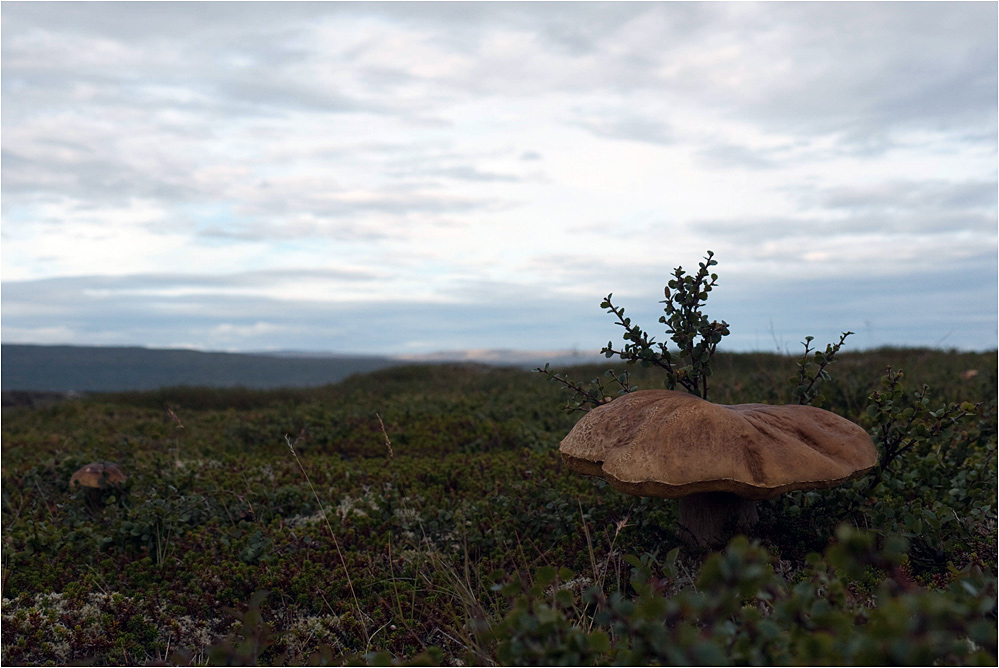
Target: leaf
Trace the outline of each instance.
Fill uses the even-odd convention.
[[[596,630],[589,634],[587,641],[590,651],[597,653],[605,653],[611,651],[611,643],[607,633],[601,630]]]

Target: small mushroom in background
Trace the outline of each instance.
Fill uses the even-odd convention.
[[[102,489],[108,487],[120,487],[128,478],[118,465],[111,463],[90,463],[76,471],[70,478],[70,487],[79,486],[96,489]]]
[[[773,498],[788,491],[833,487],[865,473],[877,463],[878,453],[865,429],[833,413],[810,406],[752,404],[716,405],[688,393],[666,390],[647,390],[628,393],[588,412],[561,442],[559,453],[572,471],[602,478],[619,491],[633,495],[679,499],[679,526],[688,541],[706,548],[724,544],[733,530],[746,530],[757,522],[756,501]]]

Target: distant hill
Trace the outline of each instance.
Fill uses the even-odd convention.
[[[585,352],[577,350],[567,351],[528,351],[505,349],[470,349],[465,350],[398,356],[399,360],[409,362],[425,362],[429,363],[458,362],[478,363],[496,366],[513,366],[523,368],[543,367],[547,362],[554,367],[560,367],[598,363],[607,359],[597,351]]]
[[[241,386],[251,388],[303,387],[334,383],[354,373],[365,373],[401,363],[390,358],[371,356],[282,357],[264,354],[242,354],[133,347],[98,347],[3,344],[0,348],[0,389],[4,391],[93,392],[154,389],[180,385],[218,387]]]
[[[306,352],[240,353],[205,352],[177,349],[154,349],[138,347],[98,347],[54,345],[3,344],[0,348],[0,388],[4,393],[19,392],[92,392],[146,390],[182,385],[192,386],[265,388],[318,386],[337,382],[354,373],[365,373],[400,364],[453,362],[516,366],[524,368],[543,366],[546,361],[559,366],[598,362],[600,356],[575,352],[531,352],[500,350],[481,350],[394,357],[338,355]]]

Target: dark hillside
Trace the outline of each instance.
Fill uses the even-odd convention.
[[[88,392],[142,390],[181,385],[213,387],[232,387],[263,388],[316,386],[336,382],[352,374],[374,371],[398,363],[390,358],[351,356],[327,357],[281,357],[262,354],[240,354],[183,350],[162,350],[133,347],[93,347],[4,344],[2,348],[2,391]]]

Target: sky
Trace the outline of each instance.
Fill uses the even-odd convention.
[[[605,295],[660,341],[663,287],[677,265],[693,273],[708,250],[714,251],[719,279],[704,312],[731,327],[719,349],[798,352],[806,335],[821,346],[852,330],[846,350],[891,345],[993,350],[998,339],[997,3],[79,3],[2,3],[2,189],[0,334],[4,343],[169,347],[230,351],[286,350],[397,355],[483,349],[596,351],[624,332],[600,306]]]

